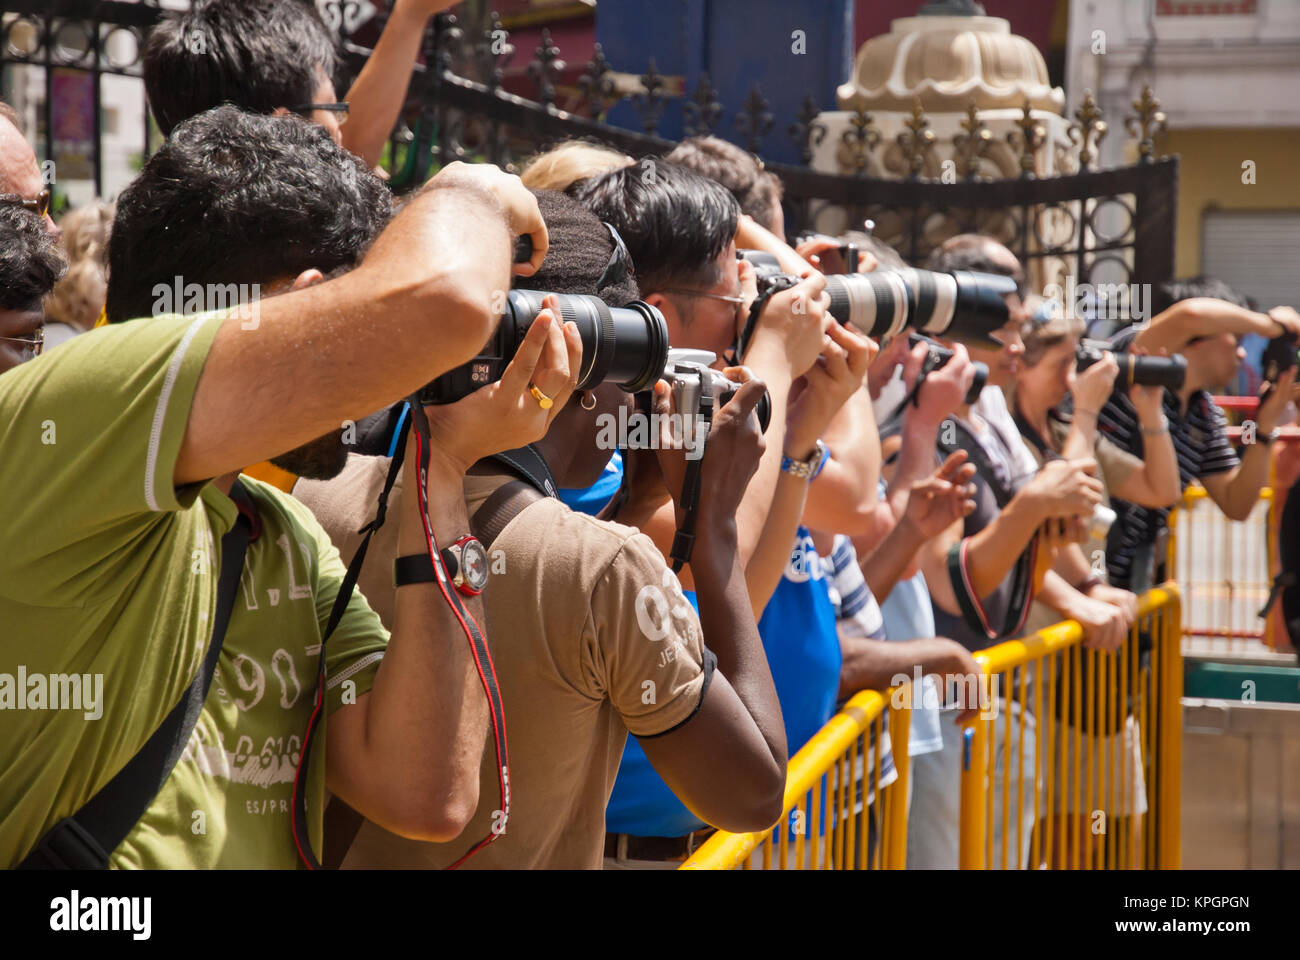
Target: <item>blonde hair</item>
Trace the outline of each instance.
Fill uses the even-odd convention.
[[[66,274],[55,286],[46,303],[46,316],[50,322],[62,322],[82,332],[93,328],[105,304],[107,281],[107,257],[108,241],[115,210],[114,204],[100,201],[70,211],[61,219],[62,241],[69,266]]]
[[[575,182],[605,173],[635,163],[632,158],[614,149],[579,140],[569,140],[531,158],[525,166],[521,174],[522,183],[531,190],[551,190],[563,192]]]

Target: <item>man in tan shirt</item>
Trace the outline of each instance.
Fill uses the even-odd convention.
[[[507,505],[494,515],[510,518],[488,547],[491,578],[483,595],[508,731],[510,811],[507,823],[494,801],[499,774],[491,750],[482,759],[480,805],[464,837],[499,831],[499,837],[464,864],[476,868],[600,868],[605,836],[604,812],[628,731],[637,736],[661,775],[701,818],[732,831],[765,829],[780,816],[787,751],[779,706],[752,614],[735,544],[735,508],[761,455],[762,443],[752,411],[763,385],[753,380],[717,413],[705,456],[696,546],[692,559],[701,613],[698,619],[654,543],[635,529],[577,514],[495,462],[485,460],[466,478],[465,491],[471,517],[489,500]],[[557,193],[538,195],[551,238],[547,260],[528,286],[567,293],[597,293],[618,306],[635,298],[635,287],[623,276],[595,289],[615,249],[609,231],[582,206]],[[612,451],[597,448],[598,422],[631,399],[610,383],[572,398],[537,447],[562,486],[583,487],[595,481]],[[370,520],[388,468],[388,459],[353,455],[341,477],[326,483],[300,482],[294,493],[310,507],[347,557],[361,540],[356,531]],[[464,843],[432,844],[408,841],[365,822],[342,864],[350,868],[450,866],[464,851]],[[393,612],[395,535],[385,527],[377,535],[358,585],[383,619]],[[660,458],[668,475],[678,476],[683,452],[663,451]]]

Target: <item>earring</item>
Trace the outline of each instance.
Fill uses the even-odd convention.
[[[589,411],[595,409],[596,403],[596,399],[592,391],[583,391],[580,401],[580,405],[584,410]]]

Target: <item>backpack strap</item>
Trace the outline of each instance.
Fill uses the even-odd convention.
[[[237,478],[229,495],[241,508],[234,526],[222,537],[221,564],[213,629],[207,652],[194,679],[169,714],[133,758],[77,812],[55,824],[16,869],[107,869],[112,851],[116,849],[145,814],[182,755],[207,699],[238,590],[250,537],[252,501]]]

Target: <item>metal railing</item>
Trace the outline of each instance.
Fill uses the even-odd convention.
[[[989,679],[982,711],[966,732],[961,789],[960,866],[971,870],[997,865],[1079,868],[1179,867],[1181,744],[1181,602],[1178,587],[1170,582],[1140,597],[1138,619],[1125,645],[1112,654],[1082,649],[1083,629],[1074,621],[1063,622],[1027,638],[1005,642],[974,655]],[[789,765],[782,822],[770,830],[744,834],[716,833],[681,869],[900,869],[906,866],[909,764],[907,748],[911,686],[858,693],[798,752]],[[881,788],[882,746],[886,715],[898,778]],[[861,758],[873,756],[865,774]],[[1032,807],[1032,825],[1022,815]],[[1012,838],[1020,855],[1010,856]]]
[[[1078,869],[1178,868],[1180,861],[1181,700],[1183,680],[1181,645],[1181,598],[1176,584],[1166,583],[1139,598],[1139,616],[1124,645],[1112,652],[1082,649],[1083,631],[1078,622],[1066,621],[1023,639],[1005,642],[975,655],[1000,697],[968,727],[962,777],[960,866],[964,869],[1044,867]],[[1021,709],[1006,709],[1013,699]]]
[[[743,834],[716,833],[679,869],[902,869],[906,858],[910,686],[887,691],[860,691],[789,761],[782,821],[771,830]],[[897,778],[883,786],[885,715]]]
[[[1212,500],[1202,486],[1191,486],[1169,519],[1168,571],[1182,591],[1184,651],[1190,655],[1247,654],[1274,646],[1272,619],[1263,620],[1257,615],[1269,595],[1274,561],[1277,519],[1272,488],[1264,488],[1248,519],[1238,522],[1230,520]]]

